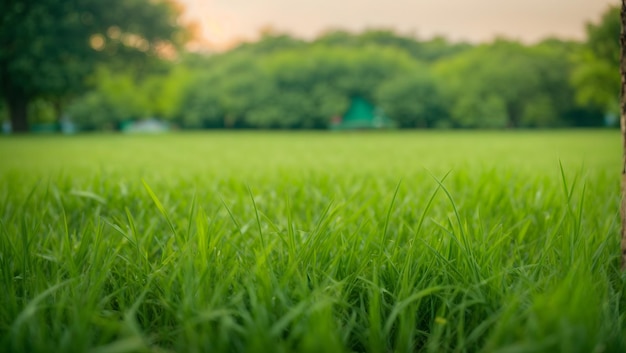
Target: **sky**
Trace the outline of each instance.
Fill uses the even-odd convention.
[[[567,39],[583,39],[585,33],[584,24],[589,21],[597,21],[610,4],[617,4],[617,1],[601,0],[306,0],[176,0],[185,7],[184,19],[196,22],[204,44],[215,50],[227,49],[242,41],[255,40],[262,29],[270,28],[279,32],[285,32],[300,38],[311,39],[328,29],[339,29],[358,31],[369,28],[379,28],[392,29],[401,34],[412,35],[425,40],[439,34],[455,41],[486,42],[498,37],[520,40],[529,43],[551,36]]]

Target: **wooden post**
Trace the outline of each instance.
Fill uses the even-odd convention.
[[[622,29],[620,33],[620,72],[622,79],[622,85],[620,95],[620,111],[621,109],[620,125],[622,129],[622,184],[621,186],[622,200],[620,208],[620,214],[622,222],[622,229],[621,233],[622,239],[621,252],[622,270],[626,270],[626,0],[622,0],[622,8],[620,12],[620,16],[622,25]]]

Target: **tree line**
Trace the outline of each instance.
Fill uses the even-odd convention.
[[[619,89],[618,57],[619,15],[617,7],[609,7],[598,21],[586,24],[586,41],[545,40],[531,45],[505,39],[480,44],[456,43],[440,37],[425,40],[380,29],[354,33],[339,30],[326,32],[309,42],[283,33],[266,31],[258,41],[244,44],[223,53],[205,54],[186,52],[184,44],[190,34],[175,21],[181,10],[168,1],[112,1],[108,6],[134,6],[144,17],[126,16],[96,19],[98,0],[74,0],[76,6],[83,7],[75,17],[56,16],[47,30],[73,26],[63,24],[73,18],[77,29],[84,29],[85,22],[94,24],[92,30],[76,35],[82,45],[73,55],[72,48],[45,47],[62,38],[42,38],[40,24],[24,24],[16,19],[32,16],[34,21],[45,15],[26,12],[12,19],[1,14],[0,43],[16,46],[15,52],[0,52],[0,77],[4,114],[19,128],[26,124],[58,121],[61,116],[68,117],[83,130],[117,129],[126,121],[155,117],[183,129],[215,128],[326,129],[333,118],[344,114],[355,97],[370,101],[401,128],[536,128],[617,124]],[[29,45],[19,44],[6,31],[7,22],[17,26],[33,26]],[[38,4],[48,4],[52,9],[58,2],[43,0]],[[91,14],[91,20],[85,21],[85,14]]]

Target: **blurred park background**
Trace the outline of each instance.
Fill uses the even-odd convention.
[[[0,4],[0,120],[4,134],[19,132],[149,131],[188,129],[278,129],[469,128],[491,129],[514,128],[611,127],[618,126],[619,72],[619,13],[617,5],[602,4],[603,9],[580,21],[581,39],[554,35],[532,40],[503,36],[482,40],[451,39],[443,35],[424,36],[395,28],[393,24],[355,29],[340,23],[307,37],[277,28],[273,22],[258,29],[255,38],[211,45],[210,23],[192,13],[199,5],[193,1],[141,0],[40,0],[33,2],[13,0]],[[349,16],[360,17],[358,5]],[[522,19],[533,27],[533,16]]]

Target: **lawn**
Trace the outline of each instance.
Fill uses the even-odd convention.
[[[621,166],[620,135],[618,130],[574,131],[326,133],[180,133],[153,136],[101,135],[0,137],[0,301],[0,352],[583,352],[626,352],[626,276],[619,271],[619,174]]]

